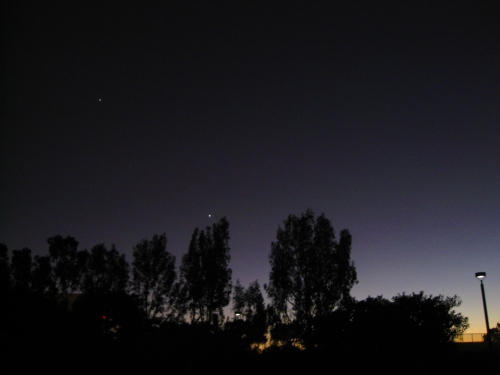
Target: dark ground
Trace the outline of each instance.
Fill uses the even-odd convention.
[[[161,350],[155,351],[150,348],[145,352],[138,343],[137,347],[106,349],[101,350],[97,347],[65,347],[47,338],[45,349],[20,351],[3,359],[0,371],[4,374],[23,374],[28,372],[46,370],[54,374],[69,374],[73,372],[121,373],[154,374],[216,374],[220,375],[281,374],[293,375],[306,374],[368,374],[372,373],[395,374],[472,374],[480,372],[484,374],[496,374],[500,368],[500,351],[457,350],[435,353],[379,353],[375,352],[345,353],[326,352],[322,353],[309,353],[296,350],[276,350],[262,354],[249,353],[245,354],[232,352],[229,348],[226,353],[222,351],[193,352],[174,350],[168,352]]]

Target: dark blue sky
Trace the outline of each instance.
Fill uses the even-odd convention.
[[[330,218],[337,233],[347,227],[353,236],[352,258],[357,266],[359,283],[351,292],[357,299],[423,291],[427,294],[459,295],[464,303],[458,310],[470,318],[471,332],[485,331],[479,282],[473,278],[476,271],[487,271],[485,283],[491,326],[500,321],[500,23],[500,4],[496,1],[425,1],[265,2],[226,1],[212,2],[115,2],[5,2],[2,12],[2,71],[0,240],[10,249],[31,248],[35,254],[47,254],[46,238],[57,234],[75,236],[83,250],[99,243],[113,244],[131,260],[132,247],[142,238],[165,232],[178,266],[194,229],[205,227],[225,215],[230,223],[233,278],[247,285],[257,278],[261,285],[268,282],[270,243],[275,240],[277,228],[289,214],[299,215],[309,208]]]

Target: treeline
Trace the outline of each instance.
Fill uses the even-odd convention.
[[[78,250],[78,240],[70,236],[64,238],[59,235],[48,238],[48,255],[32,257],[32,249],[13,250],[9,260],[7,247],[3,244],[0,250],[2,266],[2,281],[3,289],[21,293],[27,292],[57,298],[78,294],[82,296],[94,295],[129,294],[133,299],[146,318],[156,323],[163,321],[183,321],[188,315],[191,322],[212,323],[215,315],[222,317],[222,308],[228,305],[232,287],[231,278],[228,221],[224,218],[205,230],[195,230],[187,253],[182,259],[180,270],[176,270],[175,257],[167,251],[167,234],[155,234],[152,238],[139,241],[133,248],[133,260],[131,264],[126,261],[125,255],[118,252],[113,244],[109,250],[104,244],[96,245],[89,250]]]
[[[39,351],[48,337],[54,339],[65,353],[85,353],[99,357],[99,347],[109,356],[130,353],[130,358],[155,358],[152,364],[169,357],[171,367],[176,359],[179,370],[190,363],[186,356],[202,353],[205,359],[216,358],[213,351],[233,356],[257,352],[253,349],[272,351],[278,348],[294,348],[309,351],[345,352],[354,350],[381,351],[397,351],[448,346],[468,328],[468,319],[452,310],[461,304],[459,297],[428,296],[423,293],[401,294],[387,300],[380,296],[358,301],[351,297],[350,290],[358,281],[354,263],[351,259],[351,234],[343,229],[337,237],[329,219],[308,209],[299,216],[289,215],[278,229],[269,256],[271,267],[269,282],[261,287],[257,280],[245,287],[237,280],[233,283],[230,266],[229,224],[225,216],[210,227],[194,229],[187,251],[177,269],[175,257],[167,251],[167,234],[155,234],[152,238],[139,241],[133,248],[131,264],[113,247],[98,244],[89,250],[79,250],[77,239],[58,235],[48,238],[48,255],[33,255],[29,248],[9,251],[6,245],[0,245],[0,288],[3,310],[1,321],[3,336],[14,352]],[[224,316],[224,308],[231,305],[234,316]],[[265,304],[262,289],[267,293],[269,303]]]

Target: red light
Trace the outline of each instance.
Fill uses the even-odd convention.
[[[107,319],[106,315],[103,315],[102,318],[102,320],[106,320]]]

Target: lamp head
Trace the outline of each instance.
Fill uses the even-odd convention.
[[[486,276],[486,272],[477,272],[476,274],[475,272],[475,277],[480,280],[484,279]]]

